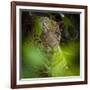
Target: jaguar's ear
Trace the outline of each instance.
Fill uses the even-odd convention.
[[[58,24],[60,29],[62,29],[64,26],[64,22],[63,21],[59,21]]]

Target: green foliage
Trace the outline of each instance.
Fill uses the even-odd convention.
[[[35,43],[30,43],[26,44],[28,43],[23,44],[23,56],[25,68],[23,70],[22,76],[25,77],[42,77],[40,73],[44,74],[45,73],[47,72],[47,76],[55,77],[64,76],[77,76],[81,73],[78,72],[80,71],[79,68],[80,68],[79,63],[79,41],[72,41],[64,44],[63,46],[63,44],[60,46],[56,46],[58,47],[53,48],[53,53],[49,58],[47,54],[47,53],[44,52],[43,49],[38,47],[38,45],[33,44]],[[45,70],[43,69],[42,73],[40,70],[42,68],[48,68]]]
[[[47,63],[47,57],[45,53],[44,52],[42,47],[38,47],[40,46],[38,45],[32,41],[33,42],[28,42],[28,38],[27,41],[24,42],[22,48],[22,50],[23,54],[22,52],[23,59],[22,63],[23,67],[22,66],[23,70],[22,68],[23,71],[21,73],[21,77],[27,78],[28,76],[28,78],[31,77],[39,77],[42,75],[39,75],[43,73],[41,71],[46,67]]]
[[[39,36],[40,36],[42,32],[42,28],[41,24],[42,26],[41,22],[42,23],[39,16],[36,16],[35,19],[34,23],[34,27],[35,33]]]
[[[48,53],[46,49],[48,49],[44,47],[40,44],[36,43],[36,42],[33,37],[28,36],[30,37],[27,37],[24,41],[23,39],[22,46],[22,63],[21,78],[31,78],[48,77],[55,77],[72,76],[79,76],[80,74],[80,41],[78,40],[68,40],[68,42],[60,43],[60,45],[55,46],[57,47],[52,47],[52,52],[50,52]],[[42,25],[41,18],[40,16],[36,16],[34,22],[34,28],[33,28],[35,32],[35,33],[39,38],[42,34]],[[64,20],[64,25],[67,30],[70,26],[70,28],[74,28],[74,26],[72,20],[70,19],[66,16],[62,17],[63,22]],[[52,28],[53,31],[53,28],[56,28],[56,24],[58,23],[51,21],[53,20],[48,20],[50,21],[48,25],[48,27]]]
[[[72,20],[66,16],[65,16],[63,17],[62,18],[62,19],[64,23],[65,28],[68,29],[69,27],[73,28],[74,26]]]
[[[79,42],[75,41],[71,42],[69,42],[65,44],[60,46],[60,47],[55,48],[56,51],[54,53],[52,57],[53,61],[52,60],[51,72],[49,72],[53,75],[51,76],[57,76],[55,77],[60,76],[76,76],[80,74],[79,71],[79,67],[80,69],[79,64]]]

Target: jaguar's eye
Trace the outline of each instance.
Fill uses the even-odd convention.
[[[60,33],[59,32],[55,32],[56,35],[60,35]]]

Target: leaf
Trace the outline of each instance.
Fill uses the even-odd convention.
[[[39,16],[36,16],[34,22],[34,28],[35,32],[39,37],[41,35],[42,31],[42,27],[41,20]]]
[[[22,49],[22,53],[23,51],[22,56],[22,66],[21,77],[24,78],[32,78],[45,76],[48,75],[44,73],[46,73],[46,68],[45,70],[47,63],[47,57],[43,51],[43,49],[38,47],[40,46],[38,44],[37,46],[34,42],[30,42],[26,41],[23,43]]]
[[[63,17],[62,18],[62,19],[64,23],[65,28],[68,29],[69,27],[73,28],[74,26],[72,20],[66,16],[65,16]]]
[[[80,74],[79,70],[80,72],[79,68],[80,70],[79,61],[79,42],[73,41],[75,42],[69,42],[66,44],[59,46],[61,47],[56,47],[55,50],[57,51],[54,51],[52,59],[51,69],[50,72],[53,77],[68,76],[78,76]]]

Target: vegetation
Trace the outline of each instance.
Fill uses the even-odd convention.
[[[80,34],[79,25],[80,21],[79,18],[80,18],[79,14],[73,14],[61,13],[63,14],[63,18],[61,14],[57,12],[53,13],[43,12],[28,12],[22,11],[22,21],[21,25],[22,29],[22,34],[21,47],[22,45],[21,52],[22,50],[21,60],[22,64],[21,65],[21,78],[34,78],[51,77],[55,77],[74,76],[79,76],[80,74],[80,37],[79,32]]]

